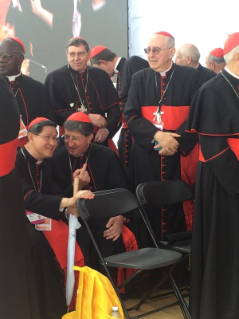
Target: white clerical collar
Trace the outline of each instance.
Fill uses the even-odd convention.
[[[40,165],[43,161],[43,159],[37,160],[39,159],[36,159],[30,151],[26,146],[27,145],[24,146],[27,151],[36,161],[36,165]]]
[[[14,80],[22,74],[20,73],[17,75],[9,76],[5,76],[8,78],[9,82],[11,82],[16,81]]]
[[[197,70],[200,65],[200,63],[198,63],[198,66],[197,64],[196,68]]]
[[[226,72],[227,72],[234,77],[238,79],[239,79],[239,76],[235,75],[232,71],[229,70],[227,66],[224,67],[226,68],[224,68]]]
[[[162,76],[166,76],[166,74],[172,67],[173,64],[172,61],[170,67],[166,70],[162,72],[160,72],[161,77]]]
[[[119,71],[118,72],[117,67],[121,59],[121,57],[119,57],[116,62],[114,69],[114,72],[117,74]]]

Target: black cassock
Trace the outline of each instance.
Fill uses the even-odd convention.
[[[20,76],[15,77],[15,80],[9,82],[10,87],[16,99],[23,123],[27,128],[30,123],[33,120],[37,117],[45,117],[50,120],[55,121],[55,116],[48,99],[47,94],[45,88],[43,84],[27,76],[21,74]],[[23,146],[26,142],[26,137],[19,140],[18,146]]]
[[[117,67],[119,73],[117,76],[117,91],[120,98],[120,108],[122,115],[122,127],[118,143],[118,147],[119,155],[121,162],[124,167],[129,167],[130,154],[132,143],[132,138],[123,115],[125,105],[128,97],[128,93],[130,88],[132,75],[140,70],[144,69],[149,67],[148,62],[140,57],[136,56],[133,56],[127,59],[123,58],[122,57]],[[127,174],[129,169],[126,169]]]
[[[78,111],[81,106],[81,100],[86,108],[87,113],[99,114],[106,118],[109,134],[108,138],[112,138],[117,130],[120,114],[118,98],[117,93],[108,75],[105,71],[98,68],[88,66],[84,72],[80,73],[75,71],[69,66],[66,66],[54,71],[47,76],[45,83],[49,98],[57,118],[57,124],[62,126],[63,124],[70,115]]]
[[[239,231],[239,161],[239,99],[238,92],[239,80],[224,70],[214,78],[206,83],[197,93],[192,104],[188,119],[187,128],[199,133],[200,148],[201,148],[197,173],[196,192],[196,206],[193,233],[192,252],[191,287],[190,306],[193,319],[203,319],[207,318],[214,319],[232,319],[239,318]],[[227,80],[231,83],[231,87]],[[225,79],[222,74],[228,79]]]
[[[66,302],[64,292],[64,274],[50,245],[42,232],[35,229],[34,225],[28,222],[27,226],[28,230],[29,238],[31,245],[31,250],[33,263],[37,286],[38,296],[41,314],[44,319],[53,319],[63,315],[66,311]],[[23,148],[17,152],[16,166],[22,187],[22,193],[24,197],[25,209],[52,219],[58,220],[63,216],[58,210],[63,196],[61,191],[52,179],[51,170],[48,163],[44,160],[38,164],[36,159],[30,155],[26,149]],[[51,196],[56,194],[60,196]]]
[[[83,165],[87,160],[87,170],[90,176],[90,184],[85,188],[94,191],[98,191],[117,188],[128,188],[128,186],[125,175],[118,158],[112,150],[104,146],[92,143],[84,155],[76,158],[69,155],[65,147],[65,146],[58,149],[51,160],[51,164],[54,178],[59,186],[65,191],[67,197],[72,195],[72,173],[77,169],[81,169]],[[107,240],[103,237],[103,231],[106,230],[106,226],[108,219],[102,219],[101,221],[91,222],[92,227],[102,254],[104,257],[120,252],[124,252],[125,248],[123,242],[122,237],[115,241]],[[103,272],[103,270],[99,265],[99,261],[94,248],[91,245],[86,229],[82,227],[77,232],[77,240],[85,257],[86,264]],[[134,233],[133,225],[131,228]],[[126,225],[130,227],[132,225]]]
[[[200,64],[199,65],[197,68],[198,74],[198,88],[199,88],[206,82],[212,78],[216,76],[216,73],[213,71],[204,67]]]
[[[17,139],[19,128],[20,117],[16,102],[5,79],[0,76],[0,94],[1,98],[0,107],[0,212],[1,216],[0,237],[0,252],[1,256],[0,279],[0,314],[1,318],[36,319],[40,318],[36,290],[35,281],[32,264],[24,210],[21,190],[17,175],[14,169],[17,147]]]
[[[190,175],[187,170],[189,167],[184,163],[187,158],[181,155],[187,155],[194,148],[197,138],[194,134],[189,134],[184,132],[185,122],[187,118],[190,104],[197,89],[197,72],[194,68],[180,66],[173,64],[171,68],[166,74],[162,76],[150,68],[139,71],[132,77],[131,86],[124,114],[130,131],[134,139],[131,152],[130,167],[130,182],[133,191],[138,185],[143,182],[157,181],[175,179],[181,179],[183,172],[193,181],[196,174],[196,168],[197,158],[190,162],[190,166],[195,166]],[[159,238],[168,234],[185,230],[190,230],[192,226],[192,208],[182,210],[182,205],[177,205],[169,208],[162,207],[160,212],[154,208],[149,216],[152,220],[155,233]],[[161,97],[163,97],[161,109],[164,126],[164,131],[175,132],[181,134],[181,138],[178,139],[180,144],[180,150],[173,156],[160,156],[157,151],[153,149],[153,138],[158,129],[154,124],[158,124],[154,121],[156,111]]]

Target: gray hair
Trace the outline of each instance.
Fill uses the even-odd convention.
[[[67,50],[69,46],[73,46],[78,47],[81,45],[84,45],[87,52],[91,49],[90,48],[88,44],[84,39],[79,37],[74,37],[76,38],[71,38],[67,43],[67,48],[66,46]]]
[[[222,58],[218,57],[216,57],[212,55],[209,54],[208,59],[209,64],[211,62],[215,62],[217,64],[225,63],[225,61],[223,57]]]
[[[224,59],[227,65],[231,60],[232,60],[235,53],[239,53],[239,45],[237,46],[228,53],[224,55]]]
[[[169,48],[174,48],[175,46],[175,39],[171,38],[172,37],[167,37],[167,44]]]
[[[185,57],[189,56],[191,57],[193,62],[198,62],[200,58],[200,53],[198,49],[195,45],[191,44],[187,44],[183,45],[180,49],[181,54]]]
[[[94,129],[94,125],[91,123],[82,122],[78,121],[69,120],[65,121],[63,125],[64,129],[66,129],[70,131],[73,131],[78,132],[86,137],[91,135],[92,134]]]

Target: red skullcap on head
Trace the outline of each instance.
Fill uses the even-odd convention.
[[[52,122],[52,121],[44,117],[37,117],[37,118],[30,122],[29,127],[28,125],[28,130],[33,126],[38,123],[42,121],[47,121]]]
[[[88,123],[92,123],[88,115],[83,112],[77,112],[75,113],[74,113],[67,118],[67,121],[71,120],[72,121],[76,121]]]
[[[210,52],[210,55],[215,56],[213,57],[223,58],[223,49],[221,48],[217,48],[213,50]]]
[[[25,47],[22,41],[16,37],[8,37],[5,39],[10,39],[18,43],[18,45],[19,43],[22,48],[25,54]]]
[[[228,38],[225,43],[224,48],[224,55],[226,55],[228,53],[237,46],[239,45],[239,32],[231,34],[228,37]]]
[[[108,48],[104,46],[96,46],[92,48],[91,53],[91,58],[92,58],[100,53],[106,49]]]
[[[156,35],[163,35],[171,38],[174,39],[174,37],[169,33],[164,31],[160,31],[160,32],[153,33]]]

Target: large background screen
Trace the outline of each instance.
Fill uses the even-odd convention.
[[[0,0],[0,40],[7,36],[15,36],[21,39],[25,43],[27,61],[25,64],[25,72],[34,78],[43,82],[48,73],[62,66],[66,63],[66,44],[68,40],[74,36],[82,36],[89,43],[90,47],[97,45],[104,45],[108,47],[119,56],[127,56],[128,52],[127,35],[128,31],[127,14],[127,0],[11,0]]]

